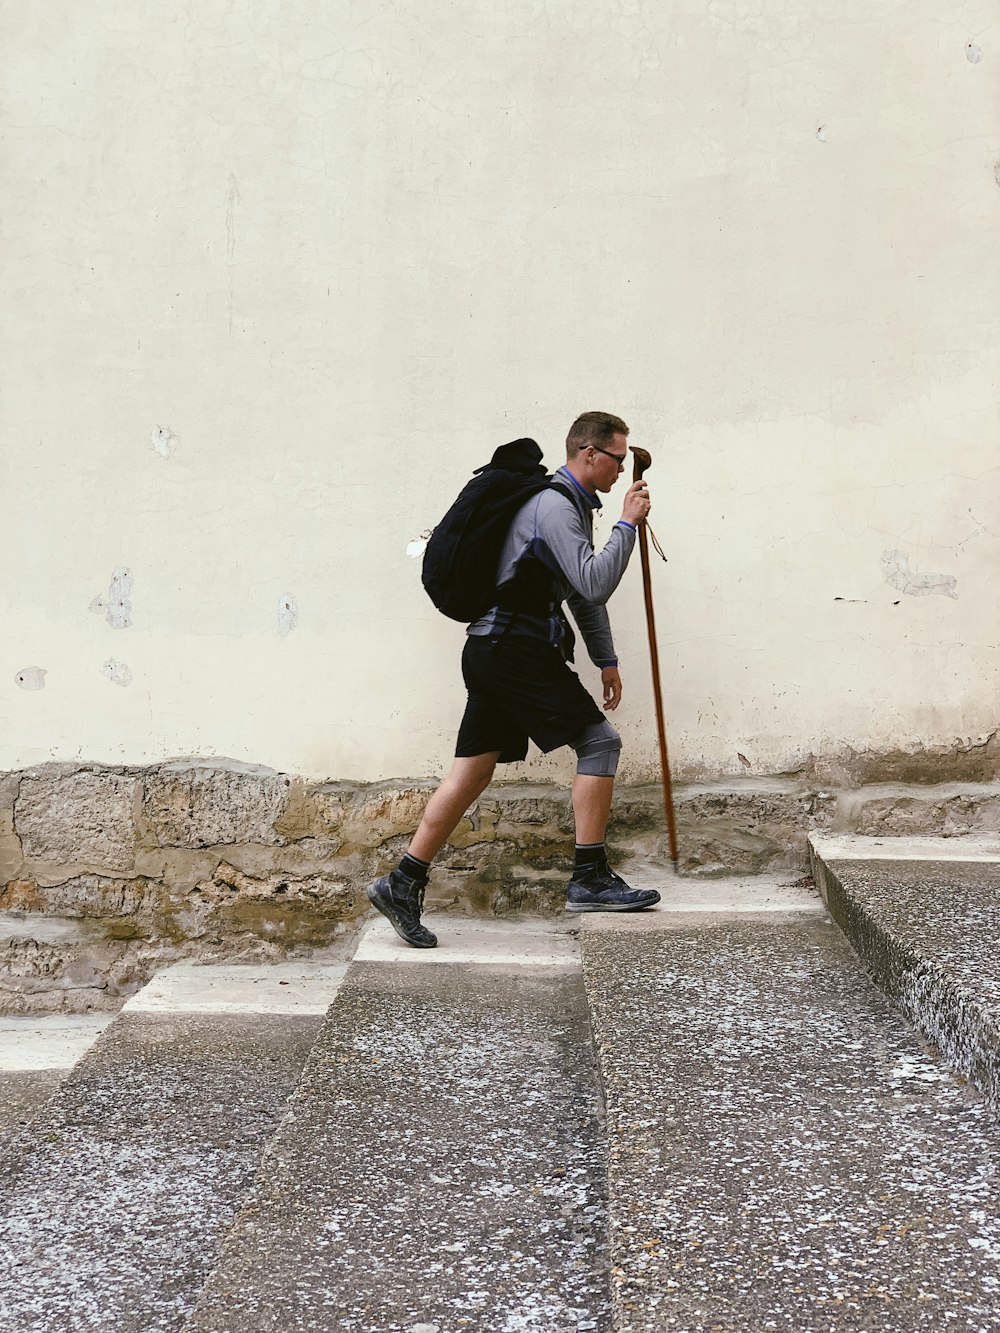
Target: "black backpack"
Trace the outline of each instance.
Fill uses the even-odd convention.
[[[541,463],[542,452],[536,441],[524,437],[497,448],[490,463],[478,469],[431,534],[423,556],[422,585],[438,609],[452,619],[468,623],[480,618],[497,600],[496,573],[503,544],[516,513],[526,500],[548,486],[550,479]]]

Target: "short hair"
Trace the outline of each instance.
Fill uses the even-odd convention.
[[[567,457],[572,458],[591,445],[601,446],[616,434],[629,435],[629,427],[622,419],[609,413],[598,411],[590,411],[582,414],[576,419],[571,427],[566,440]]]

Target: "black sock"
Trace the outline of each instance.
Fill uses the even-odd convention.
[[[604,842],[592,844],[576,844],[575,849],[574,874],[588,870],[607,867],[606,847]]]
[[[397,869],[410,878],[422,881],[427,879],[430,867],[430,863],[421,860],[408,853],[403,856]]]

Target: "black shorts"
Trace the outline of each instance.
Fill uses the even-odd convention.
[[[556,648],[540,640],[524,637],[493,638],[469,635],[462,657],[463,676],[468,690],[468,701],[456,744],[456,757],[470,757],[498,751],[500,763],[522,760],[526,757],[529,737],[544,753],[572,742],[586,726],[604,719],[594,700]]]

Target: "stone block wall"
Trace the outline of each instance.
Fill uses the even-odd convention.
[[[199,758],[143,768],[53,764],[0,776],[0,1008],[51,1007],[52,989],[61,990],[61,1007],[86,1007],[136,990],[156,966],[180,957],[264,959],[336,947],[368,907],[365,886],[399,860],[436,782],[316,783],[251,765]],[[784,871],[796,876],[808,868],[807,835],[814,830],[894,834],[976,832],[1000,827],[1000,786],[955,784],[916,789],[884,786],[836,791],[792,779],[758,780],[678,788],[676,794],[681,873],[697,876]],[[573,822],[568,790],[516,782],[492,786],[463,820],[436,864],[427,900],[431,908],[489,914],[560,911],[573,847]],[[667,860],[660,788],[620,787],[608,839],[617,865]]]

